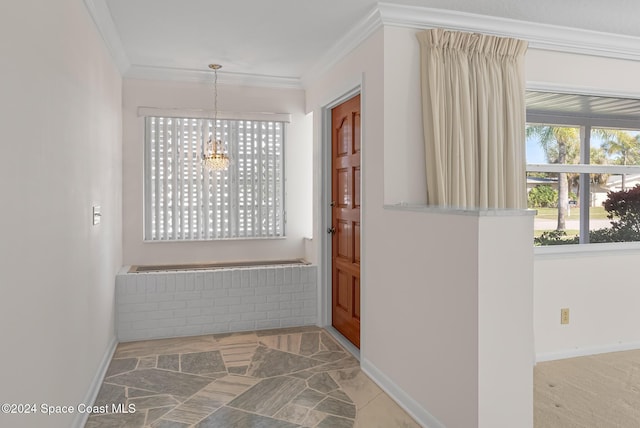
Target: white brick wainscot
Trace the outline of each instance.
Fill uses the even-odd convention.
[[[266,329],[317,324],[317,265],[276,265],[224,268],[207,270],[144,272],[130,273],[127,266],[116,276],[116,331],[118,340],[122,342],[138,340]]]

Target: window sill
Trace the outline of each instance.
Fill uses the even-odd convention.
[[[184,239],[169,240],[171,239],[163,240],[149,240],[143,239],[143,244],[158,244],[169,243],[174,244],[179,243],[183,244],[194,243],[219,243],[239,241],[254,241],[277,240],[284,240],[288,238],[285,236],[279,236],[275,237],[245,237],[229,238],[207,239],[190,239],[188,240]]]
[[[547,258],[578,257],[581,255],[613,255],[622,252],[629,254],[640,253],[640,242],[617,242],[615,243],[574,244],[562,245],[557,245],[538,247],[534,247],[534,255],[536,258],[540,257]]]

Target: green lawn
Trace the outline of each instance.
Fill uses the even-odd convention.
[[[538,211],[536,217],[537,219],[557,220],[557,214],[558,216],[557,208],[534,208]],[[604,207],[590,207],[590,219],[607,219],[607,213],[604,209]],[[580,216],[580,211],[578,207],[572,207],[570,210],[570,215],[566,216],[566,220],[579,220]],[[579,230],[569,229],[565,231],[567,239],[579,235]],[[538,237],[547,230],[534,230],[534,237]]]
[[[579,235],[579,231],[577,230],[565,230],[567,236],[565,237],[567,238],[571,238]],[[534,237],[539,237],[543,232],[547,232],[552,230],[534,230]]]
[[[535,218],[546,219],[557,219],[558,213],[557,208],[535,208],[538,212]],[[604,209],[604,207],[590,207],[589,211],[590,215],[590,219],[607,219],[607,213]],[[579,211],[580,211],[578,207],[572,207],[570,210],[570,215],[565,218],[568,220],[578,220],[580,216],[579,215]]]

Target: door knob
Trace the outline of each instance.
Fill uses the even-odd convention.
[[[331,235],[335,234],[336,230],[335,227],[330,227],[332,228],[328,228],[327,231],[328,234],[333,234]]]
[[[330,205],[331,207],[335,207],[336,206],[336,202],[335,201],[331,201]]]

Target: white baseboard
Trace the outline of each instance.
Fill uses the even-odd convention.
[[[360,350],[355,346],[345,337],[336,329],[332,325],[322,327],[336,340],[348,351],[357,359],[360,360]]]
[[[445,425],[432,415],[417,402],[390,379],[367,359],[361,359],[361,370],[366,374],[400,406],[422,426],[425,428],[445,428]]]
[[[625,351],[640,349],[640,342],[633,342],[629,343],[621,343],[602,346],[580,348],[543,353],[536,354],[536,363],[541,362],[557,360],[578,357],[607,353]]]
[[[95,401],[103,381],[105,375],[118,343],[114,335],[109,343],[92,381],[82,403],[88,405],[92,405]],[[78,428],[83,428],[85,425],[90,414],[88,412],[82,413],[77,412],[72,426]]]

